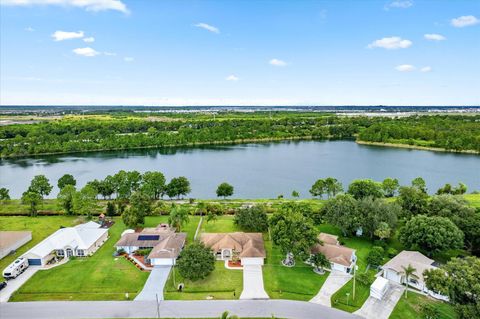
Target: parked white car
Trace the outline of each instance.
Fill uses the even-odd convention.
[[[6,279],[10,279],[15,278],[25,271],[29,266],[28,260],[25,258],[22,257],[18,258],[13,262],[6,268],[4,269],[3,273],[3,277]]]

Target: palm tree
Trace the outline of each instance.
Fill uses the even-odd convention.
[[[178,232],[179,232],[184,224],[189,222],[188,210],[184,207],[176,206],[174,206],[171,211],[169,217],[168,222],[171,227],[175,227]]]
[[[409,281],[410,277],[414,278],[418,278],[418,276],[414,274],[417,270],[410,264],[409,263],[407,267],[402,266],[403,271],[401,272],[405,275],[406,279],[406,286],[407,286],[405,290],[405,298],[407,297],[407,293],[409,286]]]
[[[322,270],[322,274],[323,273],[325,268],[330,268],[330,263],[329,261],[323,253],[317,253],[313,255],[312,255],[310,259],[310,261],[317,271],[320,269]]]
[[[221,319],[239,319],[239,317],[235,315],[229,315],[229,313],[230,312],[227,311],[223,312],[220,318]]]

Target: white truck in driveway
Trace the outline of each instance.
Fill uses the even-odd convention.
[[[26,258],[22,257],[18,258],[13,262],[6,268],[4,269],[3,273],[3,277],[6,279],[11,279],[15,278],[26,270],[29,266],[28,261]]]

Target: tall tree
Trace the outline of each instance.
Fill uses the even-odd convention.
[[[415,268],[410,264],[409,264],[405,267],[406,266],[402,266],[402,273],[405,277],[406,281],[406,286],[407,288],[405,290],[405,298],[407,298],[407,293],[409,286],[410,278],[414,278],[418,279],[418,277],[416,274],[417,269]]]
[[[310,258],[309,260],[312,265],[314,266],[316,271],[320,271],[323,273],[325,269],[329,269],[331,266],[330,262],[324,254],[319,252],[320,253],[313,254]]]
[[[397,201],[403,210],[402,216],[408,219],[413,216],[423,214],[427,211],[428,201],[428,195],[421,190],[415,187],[408,187],[404,186],[399,188],[399,197]]]
[[[450,249],[462,248],[464,235],[460,229],[451,221],[447,218],[438,216],[430,217],[423,215],[417,215],[419,216],[412,217],[400,230],[399,238],[402,244],[411,249],[419,248],[431,255],[432,253],[441,252]]]
[[[128,207],[130,208],[125,209],[121,216],[123,222],[126,226],[126,227],[134,229],[141,226],[145,223],[145,215],[141,212],[140,212],[133,207]]]
[[[231,185],[225,182],[223,183],[222,183],[218,186],[216,191],[217,197],[224,197],[224,199],[227,197],[232,196],[234,191],[234,187]]]
[[[1,201],[10,200],[9,190],[6,188],[0,188],[0,199]]]
[[[167,184],[166,191],[167,195],[171,198],[175,197],[180,198],[181,195],[186,196],[191,191],[190,184],[189,180],[185,177],[181,176],[182,177],[172,178],[172,179],[168,185]]]
[[[78,214],[87,216],[87,218],[91,218],[92,214],[96,208],[96,199],[97,191],[91,186],[87,185],[80,190],[81,191],[76,192],[73,201],[73,210]]]
[[[76,192],[75,186],[74,186],[70,184],[66,184],[61,188],[59,193],[57,196],[58,203],[67,215],[72,215],[74,212],[74,199]]]
[[[288,259],[288,255],[292,253],[295,258],[298,257],[303,259],[304,261],[309,254],[311,247],[318,242],[317,237],[317,233],[310,219],[307,218],[297,211],[286,210],[286,211],[280,210],[273,214],[270,220],[271,232],[273,242],[281,248],[282,253],[286,255],[286,260]]]
[[[336,179],[331,177],[329,177],[325,179],[325,187],[328,197],[334,197],[339,193],[343,191],[343,187],[341,183]]]
[[[189,217],[188,213],[189,213],[187,208],[182,206],[176,205],[171,209],[169,216],[168,222],[170,226],[175,228],[177,230],[176,231],[180,232],[183,225],[189,222]]]
[[[356,199],[360,199],[366,197],[379,198],[383,197],[383,191],[382,184],[377,182],[370,179],[363,179],[359,180],[355,180],[349,185],[348,192],[350,194]]]
[[[76,186],[76,181],[74,177],[70,174],[65,174],[58,180],[57,185],[59,189],[63,189],[65,186],[69,185]]]
[[[215,257],[213,253],[210,248],[204,246],[204,244],[200,242],[194,242],[182,250],[180,254],[179,258],[177,262],[177,268],[181,276],[186,279],[193,281],[195,281],[206,278],[215,268]]]
[[[413,179],[411,183],[412,187],[414,187],[420,190],[425,193],[427,193],[427,189],[425,180],[423,178],[419,177]]]
[[[268,227],[268,219],[265,208],[261,206],[252,206],[254,207],[243,208],[239,209],[235,214],[234,219],[234,223],[240,227],[243,230],[247,232],[263,232],[267,231]]]
[[[354,231],[359,227],[361,222],[360,217],[358,213],[358,209],[357,202],[351,195],[347,194],[342,194],[328,200],[322,208],[321,213],[327,222],[340,228],[344,236],[346,236],[350,233]]]
[[[144,193],[148,195],[152,199],[159,199],[164,191],[165,187],[165,179],[164,175],[160,172],[154,171],[152,172],[150,171],[143,174],[142,178],[143,182],[141,188]]]
[[[27,205],[29,206],[29,210],[30,216],[35,217],[37,216],[38,209],[38,205],[40,205],[42,201],[42,196],[39,194],[35,192],[31,191],[28,191],[24,192],[21,199],[23,204]]]
[[[28,192],[33,192],[39,194],[42,198],[49,195],[53,188],[53,187],[49,182],[48,177],[47,179],[45,175],[36,175],[32,180],[30,186],[28,190]]]
[[[136,191],[131,195],[130,200],[130,206],[134,209],[141,214],[146,215],[150,214],[151,210],[151,201],[149,196],[144,193],[140,191]]]
[[[398,179],[387,178],[383,180],[382,185],[384,193],[386,197],[394,197],[399,187],[399,183]]]
[[[379,227],[381,223],[386,223],[390,229],[394,229],[396,225],[398,215],[401,214],[401,207],[395,203],[389,203],[382,199],[375,199],[368,197],[369,198],[364,198],[357,201],[357,205],[359,225],[362,227],[363,232],[373,239],[375,232]]]
[[[312,186],[310,190],[309,191],[312,196],[322,198],[323,195],[327,193],[326,185],[325,180],[321,179],[318,179]]]

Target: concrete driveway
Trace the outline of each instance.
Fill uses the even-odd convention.
[[[12,294],[17,290],[29,279],[39,270],[41,269],[41,267],[31,266],[24,270],[26,271],[17,277],[18,278],[8,280],[7,283],[7,287],[0,291],[0,302],[7,302]]]
[[[331,296],[348,282],[352,277],[351,275],[336,270],[332,270],[328,276],[325,282],[316,296],[311,299],[310,302],[320,304],[326,306],[331,307]]]
[[[141,292],[137,296],[134,300],[137,301],[147,301],[156,300],[157,296],[159,300],[164,300],[163,291],[164,287],[169,275],[172,266],[155,266],[151,272]]]
[[[354,313],[368,319],[388,319],[398,301],[400,300],[404,291],[405,287],[391,282],[389,284],[389,289],[381,301],[373,297],[369,297],[360,309]]]
[[[244,265],[243,268],[243,290],[240,296],[240,299],[266,299],[270,298],[264,289],[263,279],[262,266],[260,265]]]

